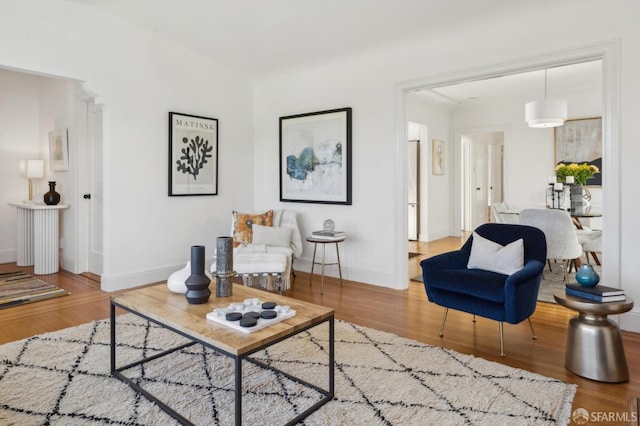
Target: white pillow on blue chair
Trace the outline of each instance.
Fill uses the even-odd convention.
[[[473,238],[470,256],[468,261],[467,268],[472,269],[480,269],[495,272],[506,275],[510,275],[521,269],[524,265],[524,246],[523,239],[519,239],[505,246],[485,238],[473,231]]]

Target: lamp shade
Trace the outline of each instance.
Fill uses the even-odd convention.
[[[44,175],[44,160],[27,160],[26,169],[26,174],[28,178],[42,178]]]
[[[528,102],[525,106],[525,121],[528,123],[529,127],[538,128],[555,127],[562,126],[567,118],[567,101],[560,99],[547,99],[543,100]]]

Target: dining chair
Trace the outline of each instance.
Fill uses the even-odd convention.
[[[491,210],[495,223],[519,224],[519,212],[516,206],[502,202],[496,202],[491,204]]]
[[[551,259],[556,260],[561,260],[563,265],[564,271],[563,281],[568,283],[568,274],[570,267],[575,265],[575,260],[579,258],[583,252],[582,247],[578,240],[575,228],[572,220],[569,214],[563,210],[555,209],[525,209],[520,212],[520,223],[541,229],[545,235],[547,246],[547,259],[550,271],[551,269]]]
[[[589,258],[590,254],[597,266],[602,264],[601,263],[597,253],[602,253],[602,231],[592,230],[583,230],[585,231],[576,230],[577,234],[578,240],[582,246],[582,249],[585,254],[586,260],[588,264],[590,262]]]
[[[504,210],[504,205],[505,204],[496,202],[491,204],[491,211],[493,219],[495,223],[503,223],[505,222],[504,217],[499,213]]]

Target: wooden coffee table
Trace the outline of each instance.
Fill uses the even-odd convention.
[[[207,303],[196,305],[189,304],[184,295],[170,292],[165,284],[161,284],[130,291],[112,296],[110,304],[111,326],[111,374],[118,378],[149,399],[155,402],[166,412],[183,425],[192,425],[189,421],[150,393],[122,374],[123,371],[194,344],[200,344],[234,359],[235,369],[235,425],[242,425],[242,361],[246,360],[262,367],[279,372],[292,379],[321,393],[323,398],[286,424],[296,424],[332,399],[334,395],[334,310],[329,308],[270,293],[240,285],[234,284],[231,297],[218,298],[213,293]],[[250,357],[254,353],[325,322],[329,325],[328,390],[320,388]],[[185,337],[192,341],[186,345],[170,349],[160,354],[118,367],[116,360],[116,308],[121,308]],[[287,305],[296,311],[296,315],[252,333],[244,333],[206,319],[206,314],[217,308],[227,308],[230,303],[241,302],[253,298],[275,302],[279,305]]]

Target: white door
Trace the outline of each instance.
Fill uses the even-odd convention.
[[[472,169],[471,178],[471,207],[472,229],[473,229],[487,222],[488,212],[488,194],[489,194],[487,173],[488,167],[488,145],[484,139],[473,134],[471,138],[471,165]]]
[[[475,133],[460,134],[462,162],[461,166],[462,198],[462,230],[470,231],[481,225],[490,221],[489,208],[490,203],[503,201],[504,187],[503,156],[504,132],[498,130],[497,132]]]
[[[489,177],[489,197],[488,204],[490,205],[496,202],[503,202],[503,185],[502,181],[503,169],[503,146],[495,143],[488,144],[488,153],[489,165],[488,169]]]
[[[88,104],[88,138],[91,169],[89,172],[88,192],[83,193],[84,202],[88,203],[88,212],[89,218],[88,222],[87,267],[87,271],[101,276],[103,269],[103,157],[103,110],[92,102]]]
[[[409,140],[407,172],[408,186],[408,240],[418,240],[419,230],[419,140]]]

